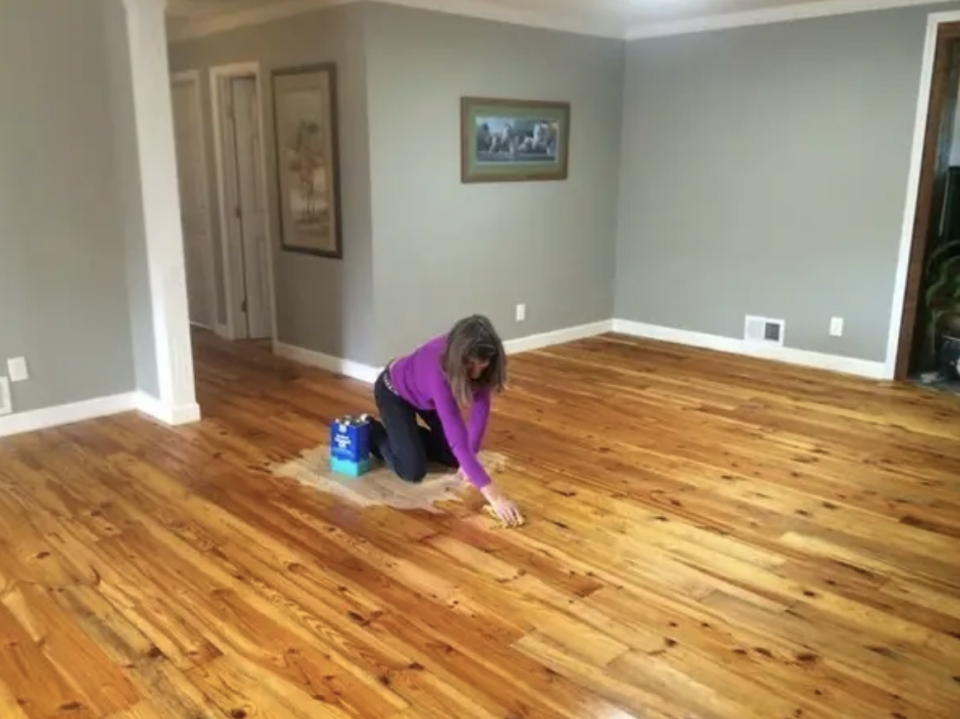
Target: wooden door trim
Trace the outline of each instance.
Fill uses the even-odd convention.
[[[203,103],[200,71],[195,69],[171,74],[171,87],[179,85],[190,85],[194,98],[194,113],[195,130],[198,134],[198,144],[200,155],[201,189],[201,199],[204,206],[204,225],[207,246],[204,250],[207,254],[207,291],[211,305],[208,309],[213,325],[211,329],[222,335],[224,329],[219,317],[218,298],[216,280],[215,248],[211,212],[206,141],[203,111]]]
[[[233,295],[231,272],[232,249],[228,240],[229,217],[226,187],[224,141],[222,124],[225,108],[223,93],[224,84],[234,78],[254,77],[257,90],[257,109],[256,118],[261,135],[260,155],[257,159],[264,179],[261,190],[265,215],[265,234],[268,247],[266,268],[271,309],[271,339],[275,345],[278,341],[277,302],[274,249],[274,227],[269,194],[268,169],[266,149],[268,143],[263,139],[267,137],[264,110],[264,74],[259,62],[253,61],[210,67],[211,118],[214,140],[214,149],[222,251],[228,334],[227,338],[234,339],[238,338],[236,300]]]
[[[941,117],[948,78],[947,70],[952,44],[960,41],[960,11],[930,15],[924,55],[911,173],[898,272],[904,275],[896,293],[886,364],[886,374],[894,379],[903,380],[907,377],[914,338],[926,250],[926,239],[932,212],[931,204],[934,187],[934,171]]]

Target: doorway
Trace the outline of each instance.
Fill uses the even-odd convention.
[[[223,290],[226,319],[226,336],[232,339],[273,339],[275,335],[273,256],[269,236],[260,71],[257,64],[244,64],[211,69],[211,92],[223,259]]]
[[[954,343],[960,350],[960,129],[958,125],[957,104],[960,93],[960,22],[937,22],[933,16],[925,58],[929,66],[929,83],[911,232],[899,332],[894,378],[944,388],[954,385],[960,390],[960,365],[952,368],[947,360]]]
[[[184,248],[189,318],[191,325],[213,330],[218,327],[215,284],[215,269],[213,239],[209,208],[208,177],[203,128],[199,73],[192,71],[171,76],[171,92]]]

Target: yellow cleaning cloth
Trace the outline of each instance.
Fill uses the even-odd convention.
[[[484,508],[485,512],[498,523],[498,528],[504,529],[505,528],[515,528],[520,526],[524,526],[526,522],[525,518],[521,518],[520,524],[512,527],[506,524],[499,516],[494,508],[489,505],[485,505]]]

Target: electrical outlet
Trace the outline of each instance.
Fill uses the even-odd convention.
[[[516,322],[521,323],[525,321],[526,315],[526,304],[517,304],[516,307]]]
[[[5,415],[13,412],[9,380],[5,377],[0,377],[0,415]]]
[[[8,359],[7,363],[8,369],[9,381],[13,383],[25,381],[29,379],[29,375],[25,358],[21,357]]]
[[[843,333],[844,320],[840,317],[832,317],[830,324],[830,335],[836,337],[841,337]]]

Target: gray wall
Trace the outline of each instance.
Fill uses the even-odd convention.
[[[507,339],[615,317],[740,339],[746,313],[785,319],[788,347],[881,361],[885,354],[926,18],[932,8],[913,8],[798,21],[625,43],[502,24],[376,3],[361,3],[172,46],[174,71],[253,59],[271,67],[331,59],[340,65],[341,139],[346,261],[279,253],[277,267],[280,340],[367,363],[381,363],[470,312],[488,313]],[[459,98],[464,94],[570,100],[574,107],[570,179],[566,182],[462,185],[459,176]],[[829,337],[830,317],[845,318],[844,337]],[[527,303],[527,323],[514,323],[514,306]]]
[[[279,341],[360,362],[374,362],[371,212],[363,22],[366,8],[362,5],[350,5],[171,45],[169,51],[172,71],[204,70],[220,65],[259,61],[264,72],[263,102],[266,138],[273,138],[273,117],[269,76],[271,69],[330,61],[338,63],[341,176],[345,255],[342,261],[279,251],[275,148],[272,139],[266,143],[270,212],[275,250],[278,332]],[[209,72],[203,72],[203,103],[210,184],[211,212],[215,238],[221,240],[210,105]],[[223,309],[222,281],[218,285],[218,302]],[[215,256],[222,257],[218,246]]]
[[[367,5],[366,39],[373,201],[375,314],[378,362],[445,330],[461,315],[479,311],[489,315],[507,339],[611,318],[612,314],[617,182],[624,56],[622,42],[534,29],[380,4]],[[468,185],[460,184],[460,97],[464,95],[566,100],[573,104],[570,173],[569,181]],[[514,306],[527,303],[527,322],[515,324]]]
[[[628,45],[619,214],[616,315],[620,318],[741,339],[746,313],[786,319],[786,344],[791,347],[880,361],[885,355],[927,16],[930,7],[868,13],[633,42]],[[831,315],[845,317],[845,336],[833,339],[828,332]]]
[[[119,227],[124,243],[129,316],[136,383],[138,389],[159,398],[159,385],[147,256],[133,92],[124,3],[119,0],[100,0],[104,13],[109,70],[112,134],[114,146],[114,168],[120,200]]]
[[[20,0],[4,3],[0,34],[0,96],[3,100],[0,140],[0,359],[25,355],[31,370],[31,380],[13,386],[15,410],[24,411],[129,391],[134,388],[130,322],[127,309],[123,239],[116,219],[122,212],[114,175],[112,129],[103,18],[85,3],[65,3],[60,0]]]

